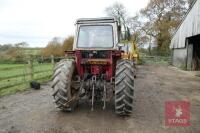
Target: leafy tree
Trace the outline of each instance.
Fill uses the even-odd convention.
[[[68,36],[70,37],[67,37],[62,43],[58,37],[53,38],[47,45],[43,50],[42,48],[42,55],[45,57],[50,57],[52,55],[56,57],[64,56],[64,52],[68,50],[72,50],[73,46],[74,38],[73,36]]]
[[[62,47],[64,51],[71,50],[73,49],[74,37],[75,36],[70,36],[64,40]]]
[[[47,46],[43,49],[42,50],[42,55],[46,57],[50,57],[52,55],[57,57],[65,55],[64,54],[64,53],[62,49],[62,43],[61,43],[59,38],[55,37],[47,44]]]
[[[140,11],[141,16],[145,21],[142,26],[141,29],[148,35],[156,39],[156,44],[157,42],[158,49],[161,53],[164,52],[168,52],[169,50],[169,46],[171,38],[172,33],[174,33],[174,32],[180,23],[188,9],[187,4],[187,0],[150,0],[149,4],[143,9]]]
[[[0,45],[0,53],[3,52],[7,51],[8,49],[12,48],[12,44],[3,44],[5,45]]]
[[[25,53],[24,48],[28,46],[29,45],[25,42],[20,42],[22,43],[18,43],[11,47],[12,46],[8,45],[9,49],[7,49],[5,56],[6,56],[5,58],[12,61],[17,62],[24,62],[25,60]]]

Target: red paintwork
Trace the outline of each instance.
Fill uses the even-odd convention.
[[[66,51],[66,56],[73,56],[75,58],[77,74],[82,78],[83,78],[85,72],[90,73],[93,75],[105,74],[105,80],[111,80],[113,76],[114,78],[115,73],[116,65],[117,60],[121,58],[121,54],[122,52],[117,50],[111,51],[106,51],[109,53],[107,57],[103,59],[98,59],[94,59],[95,61],[99,62],[97,64],[93,64],[87,63],[86,65],[86,62],[90,62],[90,60],[94,60],[93,59],[89,58],[90,59],[84,58],[82,58],[81,53],[82,51],[80,50],[76,50],[78,51]],[[102,64],[101,62],[103,60]]]
[[[100,72],[101,67],[97,65],[92,65],[91,68],[91,72],[93,75],[97,75],[101,73]]]

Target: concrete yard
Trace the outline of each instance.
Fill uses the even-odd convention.
[[[34,133],[38,132],[45,133],[127,133],[169,133],[200,133],[200,78],[173,68],[168,66],[154,66],[150,65],[148,66],[139,66],[137,78],[135,82],[135,97],[133,115],[129,117],[120,117],[114,114],[114,103],[109,104],[106,110],[102,110],[102,105],[96,105],[93,112],[90,111],[90,104],[83,102],[80,103],[78,108],[73,112],[69,113],[58,110],[53,103],[53,99],[51,95],[52,91],[48,85],[44,85],[41,90],[36,91],[32,90],[0,98],[0,133]],[[165,118],[165,101],[184,100],[191,102],[191,126],[187,127],[166,127],[164,122]]]

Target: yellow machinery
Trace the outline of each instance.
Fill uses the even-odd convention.
[[[124,52],[122,56],[123,59],[126,59],[132,61],[134,65],[133,64],[134,69],[135,73],[134,71],[134,77],[136,78],[137,69],[136,64],[138,64],[139,54],[138,48],[136,43],[132,42],[128,42],[130,43],[127,43],[123,46],[121,48]]]
[[[137,45],[135,42],[131,42],[126,44],[122,47],[123,52],[124,50],[123,57],[125,59],[132,60],[133,61],[137,64],[138,63],[139,53]]]

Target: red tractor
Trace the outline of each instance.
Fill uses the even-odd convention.
[[[106,102],[111,101],[114,97],[115,105],[115,110],[116,114],[123,115],[131,115],[133,107],[134,87],[134,78],[135,72],[134,67],[134,63],[129,60],[123,59],[122,56],[123,52],[120,47],[119,43],[120,37],[119,39],[121,29],[117,21],[113,18],[97,18],[95,19],[78,19],[76,23],[76,28],[77,28],[73,47],[73,51],[66,51],[66,59],[60,61],[55,67],[53,76],[52,81],[52,87],[54,91],[53,96],[55,100],[56,106],[62,110],[68,111],[72,111],[75,107],[80,99],[87,99],[91,104],[91,110],[93,110],[94,103],[101,102],[104,110],[106,107]]]

